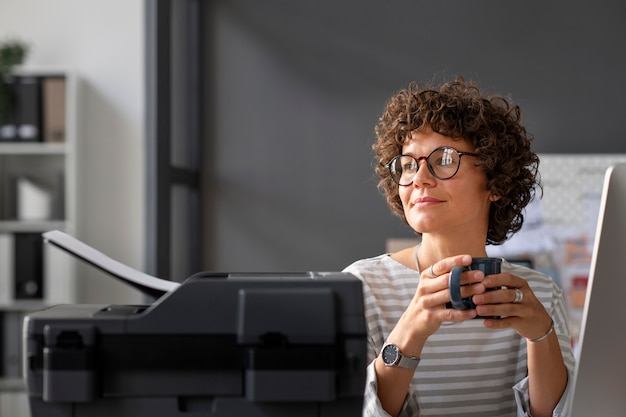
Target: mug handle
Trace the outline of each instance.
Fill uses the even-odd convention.
[[[449,289],[451,300],[451,304],[453,308],[460,310],[464,310],[468,309],[472,307],[467,301],[461,297],[461,283],[460,285],[461,277],[461,273],[465,271],[469,271],[470,269],[464,266],[457,266],[452,268],[449,277]]]

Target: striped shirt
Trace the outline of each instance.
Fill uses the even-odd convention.
[[[457,323],[443,323],[438,331],[429,337],[422,351],[420,363],[415,373],[400,416],[482,416],[529,416],[526,340],[511,329],[487,329],[480,318]],[[419,273],[399,263],[386,254],[358,261],[344,269],[363,280],[364,299],[368,334],[368,364],[363,416],[388,416],[382,408],[377,396],[377,383],[374,368],[374,361],[387,337],[403,313],[415,293],[419,280]],[[563,293],[548,276],[527,268],[504,261],[501,270],[526,279],[537,297],[552,317],[571,382],[574,368],[574,357],[572,352]],[[570,384],[554,412],[554,416],[567,416],[567,400]]]

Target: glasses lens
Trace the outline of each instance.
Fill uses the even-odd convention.
[[[440,179],[448,179],[455,175],[458,170],[460,161],[460,156],[456,150],[452,148],[438,148],[430,154],[427,161],[430,169],[434,176]]]
[[[400,185],[410,185],[412,182],[419,167],[418,161],[410,155],[399,155],[393,159],[389,166],[389,169],[392,177],[395,182]]]
[[[460,162],[460,156],[456,150],[452,148],[441,147],[436,149],[427,157],[421,157],[417,159],[409,155],[400,155],[394,158],[389,165],[389,170],[394,181],[401,186],[407,186],[412,184],[415,176],[419,169],[419,160],[426,158],[428,167],[432,175],[439,179],[443,180],[451,178],[457,173]]]

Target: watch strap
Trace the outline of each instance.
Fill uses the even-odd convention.
[[[396,365],[396,366],[412,370],[416,369],[420,361],[420,358],[414,357],[408,357],[401,354],[399,354],[400,356],[399,360]]]

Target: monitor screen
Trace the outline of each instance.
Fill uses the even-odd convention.
[[[572,401],[572,417],[600,416],[605,417],[624,417],[626,413],[626,360],[624,356],[626,351],[626,306],[624,302],[626,295],[626,163],[612,165],[606,172],[592,258],[589,281],[582,321],[577,364],[575,371],[575,383]]]

